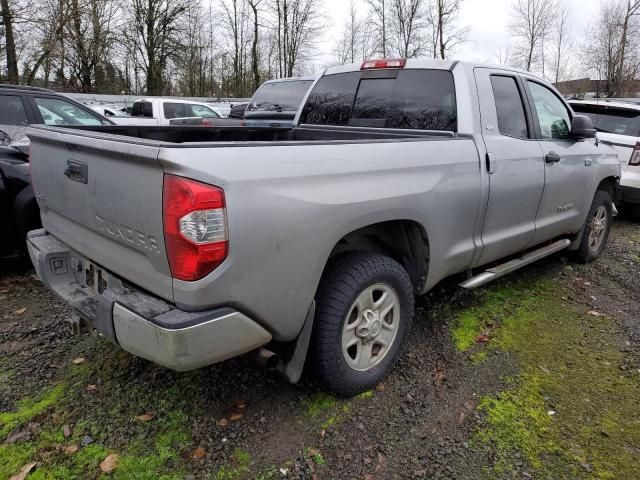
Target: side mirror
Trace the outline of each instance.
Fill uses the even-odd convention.
[[[10,136],[5,132],[1,130],[0,131],[0,146],[10,146],[12,141]]]
[[[581,140],[589,138],[596,138],[596,130],[593,126],[591,118],[585,115],[574,115],[571,126],[570,137],[576,140]]]

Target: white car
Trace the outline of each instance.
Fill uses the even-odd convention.
[[[632,208],[636,214],[640,215],[640,102],[636,103],[629,101],[601,100],[596,99],[592,100],[574,100],[568,101],[575,112],[591,117],[594,126],[598,132],[597,136],[601,141],[614,147],[618,152],[621,163],[622,173],[620,183],[623,202]]]
[[[114,105],[88,105],[89,108],[99,113],[104,116],[109,117],[125,117],[129,115],[122,111],[121,107]]]
[[[168,125],[172,124],[171,120],[174,120],[173,125],[176,119],[196,118],[209,119],[207,120],[221,119],[222,117],[213,107],[204,103],[186,100],[171,98],[144,98],[134,102],[131,113],[131,116],[139,120],[143,120],[144,124]]]

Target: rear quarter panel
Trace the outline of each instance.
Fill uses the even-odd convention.
[[[473,139],[402,141],[378,143],[265,144],[261,146],[224,145],[214,148],[162,148],[158,158],[165,172],[197,179],[223,188],[227,199],[230,252],[225,264],[197,283],[174,280],[174,299],[179,307],[192,310],[230,304],[245,312],[267,327],[277,340],[290,340],[297,335],[312,301],[330,252],[343,236],[364,226],[384,221],[401,219],[414,220],[423,226],[429,236],[431,260],[427,289],[448,274],[463,270],[470,264],[474,251],[473,233],[481,203],[480,164]]]

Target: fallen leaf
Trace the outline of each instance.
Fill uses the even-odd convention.
[[[320,438],[323,439],[325,438],[326,434],[326,430],[324,429],[322,429],[319,433]]]
[[[235,422],[240,420],[243,416],[243,414],[241,413],[232,413],[234,414],[230,415],[229,420],[231,422]]]
[[[234,408],[235,408],[239,410],[244,410],[246,407],[246,401],[244,400],[238,400],[234,402]]]
[[[378,464],[381,468],[381,469],[385,467],[386,465],[386,456],[383,454],[379,452],[378,453]]]
[[[8,444],[12,444],[17,443],[28,440],[32,437],[32,433],[29,428],[21,429],[19,426],[9,433],[4,442],[4,443]]]
[[[478,343],[485,343],[489,341],[489,336],[485,334],[481,334],[477,336],[475,340]]]
[[[228,426],[229,422],[226,418],[219,419],[221,420],[216,421],[216,425],[221,427],[225,427]]]
[[[320,451],[318,449],[312,448],[308,448],[308,450],[307,451],[310,456],[315,456],[320,454]]]
[[[76,453],[79,449],[80,448],[76,445],[70,445],[66,447],[65,446],[64,452],[67,454],[71,454]]]
[[[464,411],[460,411],[459,416],[458,414],[457,422],[459,425],[463,424],[466,417],[466,412]]]
[[[67,424],[68,425],[64,425],[63,430],[63,434],[66,439],[72,435],[72,430],[71,426]]]
[[[471,400],[467,400],[469,401],[464,402],[464,406],[467,410],[472,411],[475,407],[475,401]]]
[[[204,448],[203,447],[199,447],[193,452],[192,457],[192,458],[197,459],[201,459],[205,456],[206,452]]]
[[[86,360],[85,359],[84,357],[79,357],[75,359],[74,359],[72,363],[77,365],[82,363]]]
[[[385,391],[385,384],[381,382],[382,383],[378,383],[375,388],[376,390],[377,391],[381,393]]]
[[[145,422],[152,420],[155,416],[155,414],[153,413],[145,413],[145,414],[137,416],[135,418],[140,421]]]
[[[9,480],[24,480],[30,471],[36,466],[36,462],[33,462],[22,467],[19,473],[15,475],[11,476]]]
[[[24,313],[25,313],[26,309],[26,307],[24,307],[19,309],[14,312],[16,315],[20,315]]]
[[[601,313],[594,310],[590,310],[592,311],[587,312],[587,314],[592,316],[599,317],[605,316],[605,315]]]
[[[88,391],[92,392],[97,390],[97,385],[95,384],[91,384],[87,385],[87,391]]]
[[[112,473],[116,469],[118,461],[119,455],[114,453],[107,456],[100,464],[100,468],[103,473]]]

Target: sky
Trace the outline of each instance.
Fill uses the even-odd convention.
[[[513,0],[464,0],[463,9],[460,24],[471,26],[468,42],[459,48],[454,58],[461,60],[496,63],[496,52],[500,49],[510,48],[511,42],[508,28]],[[325,0],[331,26],[322,42],[321,49],[324,53],[323,58],[330,63],[331,57],[330,53],[335,42],[333,39],[338,36],[348,15],[349,0]],[[584,37],[584,33],[589,24],[594,22],[599,10],[600,0],[572,0],[573,29],[579,42]],[[365,10],[364,4],[360,9]]]

